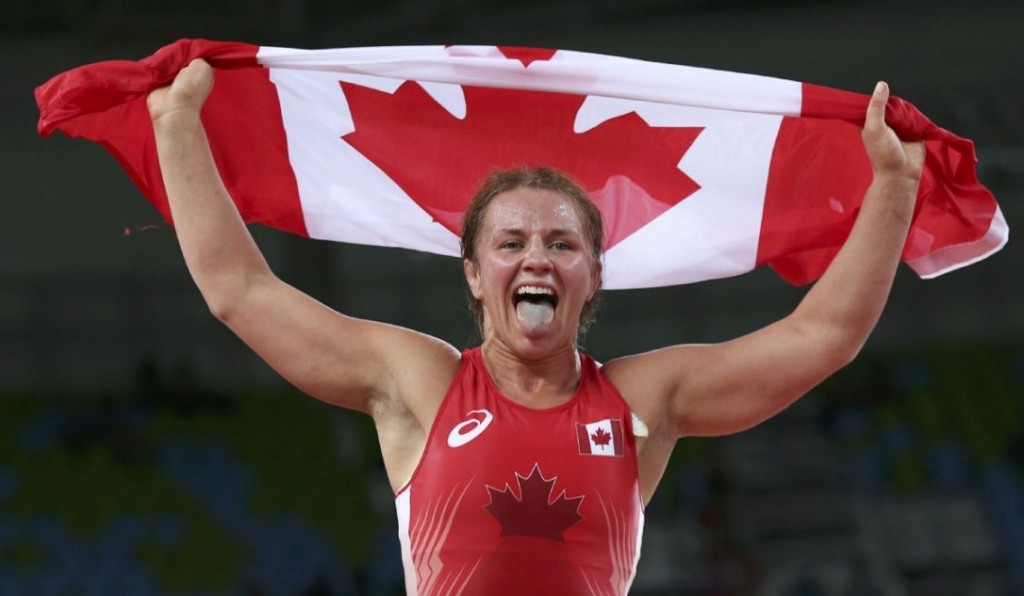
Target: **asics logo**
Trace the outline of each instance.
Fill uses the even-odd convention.
[[[453,428],[448,436],[447,441],[448,445],[453,448],[457,448],[465,445],[473,440],[483,433],[493,420],[493,415],[486,409],[468,411],[467,416],[476,415],[482,415],[482,417],[472,417],[458,424]]]

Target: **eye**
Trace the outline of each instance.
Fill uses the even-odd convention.
[[[568,242],[564,241],[555,241],[550,246],[552,249],[560,251],[571,250],[572,246]]]
[[[500,248],[505,249],[513,249],[511,250],[522,248],[523,244],[518,240],[506,240],[500,244]]]

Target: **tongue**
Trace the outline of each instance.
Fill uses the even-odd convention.
[[[553,320],[554,307],[550,304],[545,302],[536,303],[527,301],[522,301],[516,307],[518,319],[525,328],[527,332],[536,332],[540,331]]]

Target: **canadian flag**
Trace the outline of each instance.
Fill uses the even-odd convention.
[[[611,457],[621,457],[624,453],[622,422],[618,419],[606,419],[586,424],[576,422],[577,437],[580,454]]]
[[[858,134],[869,97],[799,82],[571,51],[482,46],[431,46],[302,50],[183,39],[138,62],[116,61],[88,65],[60,74],[36,90],[41,136],[57,130],[99,142],[111,152],[166,219],[170,217],[145,103],[146,93],[169,82],[192,58],[203,57],[216,68],[216,84],[202,114],[217,166],[244,219],[319,239],[414,249],[456,256],[461,215],[480,180],[493,170],[544,164],[569,172],[592,194],[606,221],[604,287],[611,289],[668,285],[736,275],[767,263],[791,283],[805,283],[819,277],[847,236],[872,175]],[[973,144],[933,124],[910,104],[894,97],[887,107],[887,122],[906,140],[925,140],[928,155],[915,218],[902,258],[921,275],[929,278],[974,262],[1000,249],[1009,237],[1006,223],[991,193],[976,180]]]

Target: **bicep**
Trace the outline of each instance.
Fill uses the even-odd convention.
[[[401,398],[405,378],[434,369],[457,358],[454,348],[439,340],[402,328],[347,316],[330,308],[273,276],[252,285],[220,319],[241,339],[285,379],[312,397],[347,408],[369,412],[372,400],[379,398]]]
[[[675,346],[625,359],[632,371],[626,384],[644,388],[634,393],[641,399],[650,402],[645,407],[650,411],[661,414],[677,435],[714,436],[734,433],[751,427],[778,413],[847,362],[842,337],[788,317],[769,326],[737,339],[717,344]]]

